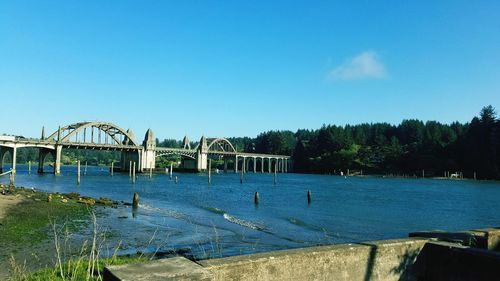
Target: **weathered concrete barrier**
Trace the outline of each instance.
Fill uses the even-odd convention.
[[[500,228],[489,228],[453,233],[447,233],[438,231],[414,233],[410,236],[425,236],[405,239],[376,241],[363,243],[323,246],[270,252],[199,261],[195,263],[182,257],[160,260],[144,264],[112,266],[105,269],[104,280],[212,280],[216,281],[229,280],[361,280],[384,280],[415,281],[419,280],[444,281],[500,280],[500,252],[491,251],[499,248]]]
[[[412,266],[420,251],[428,240],[419,238],[410,239],[390,240],[364,243],[314,247],[239,256],[217,259],[206,260],[198,262],[214,275],[212,280],[363,280],[413,280]]]
[[[418,254],[428,240],[420,238],[412,238],[408,239],[392,240],[352,244],[313,247],[239,256],[201,261],[197,264],[183,258],[166,259],[146,264],[111,266],[106,269],[104,280],[363,280],[414,280],[412,271],[412,267]],[[193,270],[193,274],[189,274],[189,270]]]
[[[438,231],[440,230],[432,231],[428,231],[414,232],[409,234],[410,237],[418,237],[433,238],[442,241],[452,242],[459,243],[462,245],[478,248],[496,251],[500,251],[500,228],[485,228],[483,229],[477,229],[468,231],[452,232]]]

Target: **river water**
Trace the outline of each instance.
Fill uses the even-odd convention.
[[[125,206],[114,209],[108,208],[99,218],[100,227],[109,230],[108,240],[114,244],[121,243],[121,252],[126,252],[184,249],[196,257],[223,256],[308,246],[406,237],[409,232],[436,229],[455,231],[496,226],[500,226],[500,183],[463,180],[411,179],[368,177],[344,177],[320,175],[278,174],[277,185],[273,185],[273,175],[246,173],[242,185],[239,174],[212,174],[212,182],[209,186],[206,174],[188,174],[174,173],[178,178],[178,184],[165,173],[155,173],[151,179],[146,175],[139,175],[135,185],[127,174],[116,173],[111,178],[107,168],[89,167],[87,175],[83,176],[80,185],[76,186],[76,167],[63,166],[61,176],[34,173],[28,175],[26,166],[19,165],[15,185],[35,188],[51,192],[75,192],[96,198],[103,197],[131,202],[133,192],[139,192],[140,205],[137,211]],[[254,204],[254,193],[259,191],[260,201],[258,205]],[[312,203],[307,202],[307,190],[312,192]],[[0,182],[8,183],[8,177],[1,177]]]

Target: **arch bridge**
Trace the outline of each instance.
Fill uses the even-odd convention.
[[[202,137],[196,147],[191,149],[189,142],[185,136],[183,148],[174,148],[156,147],[156,157],[168,155],[176,155],[184,157],[181,167],[187,170],[205,171],[208,167],[208,159],[224,160],[224,171],[227,172],[229,167],[236,173],[240,171],[246,172],[250,171],[263,173],[267,172],[271,173],[275,170],[279,172],[287,172],[291,164],[290,156],[239,152],[237,151],[230,141],[225,138],[210,138]]]
[[[157,157],[168,155],[177,155],[183,158],[182,167],[189,170],[203,171],[207,169],[208,159],[224,159],[224,168],[226,172],[231,161],[234,172],[252,170],[253,164],[253,172],[257,172],[258,165],[260,172],[270,172],[275,169],[281,172],[287,172],[290,165],[290,156],[238,152],[228,139],[222,138],[210,138],[202,137],[195,148],[191,148],[189,141],[185,136],[183,148],[157,147],[152,130],[148,129],[142,143],[136,142],[134,135],[130,129],[126,130],[112,123],[95,121],[93,122],[82,122],[71,124],[61,127],[46,137],[44,127],[40,139],[8,136],[0,136],[0,173],[2,173],[5,156],[10,153],[12,160],[12,169],[15,174],[17,149],[21,148],[30,147],[39,149],[38,172],[44,172],[44,164],[46,156],[51,155],[54,160],[54,174],[60,174],[62,149],[105,150],[121,152],[120,168],[125,171],[131,169],[135,165],[137,171],[141,172],[148,169],[154,169]]]

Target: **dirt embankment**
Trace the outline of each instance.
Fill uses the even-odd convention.
[[[10,208],[20,203],[24,200],[23,196],[19,194],[14,194],[16,195],[0,195],[0,220],[3,219],[9,209]]]

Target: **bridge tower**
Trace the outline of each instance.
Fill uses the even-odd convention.
[[[154,137],[154,135],[151,129],[148,129],[146,133],[145,138],[143,142],[143,147],[141,161],[142,159],[141,171],[145,170],[149,170],[151,168],[155,168],[156,146],[156,141]]]
[[[186,135],[183,139],[183,148],[186,149],[191,149],[191,147],[190,142],[187,136]]]
[[[197,170],[199,171],[203,171],[207,169],[208,151],[208,145],[205,136],[202,136],[198,147],[196,160],[197,164]]]

